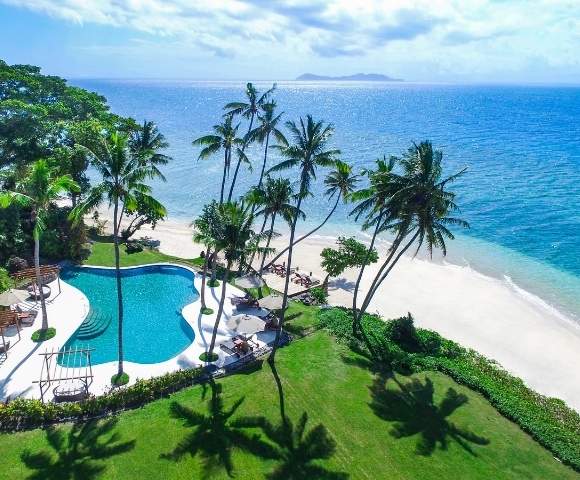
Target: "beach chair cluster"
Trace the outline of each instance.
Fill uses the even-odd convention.
[[[239,358],[253,353],[254,349],[259,345],[250,338],[240,334],[234,337],[230,340],[221,344],[220,349],[226,353],[235,356]]]
[[[309,288],[314,286],[320,283],[320,281],[312,277],[312,271],[309,275],[305,274],[301,274],[296,271],[292,280],[296,284]]]
[[[233,306],[239,309],[244,307],[249,308],[259,308],[259,304],[257,300],[250,295],[246,294],[243,296],[234,296],[230,299],[232,306]]]
[[[285,277],[286,273],[286,263],[284,262],[281,264],[273,264],[267,269],[271,272],[281,277]]]
[[[23,326],[32,326],[37,313],[35,310],[28,311],[24,311],[18,306],[13,309],[5,310],[0,311],[0,354],[7,356],[10,347],[15,345],[8,339],[6,339],[7,330],[15,329],[20,341],[20,333]]]

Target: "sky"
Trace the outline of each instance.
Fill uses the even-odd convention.
[[[486,83],[580,83],[580,0],[0,0],[0,58],[9,63],[40,65],[45,72],[71,78],[179,78],[217,80],[291,80],[305,72],[329,75],[346,75],[356,73],[378,73],[420,82]]]

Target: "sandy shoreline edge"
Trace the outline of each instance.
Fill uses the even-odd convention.
[[[509,282],[484,275],[469,267],[412,258],[404,256],[379,290],[369,308],[369,312],[377,312],[386,319],[412,313],[418,326],[431,329],[498,362],[509,371],[524,380],[531,388],[545,395],[559,398],[580,412],[580,381],[575,381],[574,371],[580,363],[580,327],[573,321],[537,297]],[[170,219],[159,223],[155,229],[143,228],[135,237],[146,236],[158,241],[160,252],[184,258],[198,257],[202,247],[193,243],[191,230],[188,223]],[[294,264],[321,277],[320,256],[322,249],[333,244],[334,240],[331,236],[312,236],[295,247]],[[351,307],[352,291],[358,272],[351,270],[330,282],[329,303]],[[362,284],[362,294],[379,267],[373,264],[365,273]],[[272,241],[273,246],[278,248],[285,243],[284,236]],[[108,213],[103,210],[103,219]]]

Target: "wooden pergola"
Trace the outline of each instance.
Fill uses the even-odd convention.
[[[17,283],[29,281],[36,281],[36,270],[33,266],[19,271],[13,274],[12,275],[13,280]],[[38,268],[40,269],[41,283],[43,277],[53,276],[54,275],[58,281],[59,293],[61,292],[60,277],[60,266],[56,265],[42,265]]]
[[[32,381],[39,384],[41,399],[44,403],[44,396],[51,386],[56,385],[54,390],[55,400],[73,401],[85,398],[88,394],[88,390],[93,380],[93,376],[91,360],[91,352],[95,349],[87,347],[65,347],[62,349],[56,350],[52,349],[39,354],[43,359],[39,381]],[[59,392],[56,391],[61,384],[64,384],[64,388]]]

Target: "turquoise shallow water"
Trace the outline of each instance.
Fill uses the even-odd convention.
[[[191,344],[194,338],[194,332],[181,314],[182,307],[198,299],[198,294],[193,285],[193,273],[187,269],[171,266],[149,266],[122,270],[122,279],[124,306],[124,352],[125,360],[137,363],[146,364],[162,362],[176,356]],[[65,348],[80,346],[89,346],[93,348],[92,363],[99,364],[118,360],[118,333],[116,284],[115,271],[111,269],[83,268],[66,268],[61,275],[62,279],[82,291],[87,297],[90,303],[91,311],[84,323],[66,343]]]
[[[469,172],[456,186],[463,217],[471,223],[471,230],[461,233],[450,249],[450,261],[469,265],[500,278],[504,277],[580,319],[580,245],[577,239],[580,225],[580,87],[474,86],[352,83],[348,84],[283,82],[278,85],[276,99],[289,120],[308,113],[335,123],[334,145],[341,149],[343,158],[360,168],[367,166],[379,156],[399,153],[414,140],[430,139],[445,152],[446,164],[450,172],[467,165]],[[172,218],[190,222],[207,199],[219,193],[220,161],[197,163],[197,152],[191,145],[192,139],[206,133],[218,121],[225,103],[242,97],[243,82],[212,82],[112,80],[78,80],[74,83],[106,95],[115,113],[156,120],[171,145],[168,152],[175,160],[166,168],[167,184],[155,183],[155,192],[168,208]],[[309,224],[324,217],[330,205],[322,196],[322,172],[306,208]],[[347,217],[348,207],[341,207],[323,234],[350,233],[356,229]],[[258,170],[251,173],[243,171],[237,192],[241,193],[256,181]],[[250,156],[257,164],[262,151],[250,148]],[[270,164],[277,160],[272,154]]]

